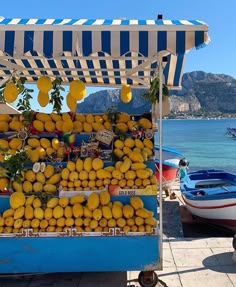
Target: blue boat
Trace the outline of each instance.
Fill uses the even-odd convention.
[[[209,170],[201,170],[189,173],[188,173],[181,179],[180,184],[181,194],[187,208],[193,215],[210,222],[227,228],[233,231],[236,231],[236,174],[231,173],[220,170],[211,169]]]

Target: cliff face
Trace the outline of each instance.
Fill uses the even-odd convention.
[[[170,110],[175,113],[181,112],[187,112],[191,111],[193,112],[197,111],[201,109],[201,105],[196,96],[192,95],[186,96],[187,97],[181,96],[179,96],[173,95],[169,97],[170,106]]]
[[[202,109],[208,112],[236,113],[236,79],[228,75],[207,73],[199,71],[188,73],[184,73],[182,81],[182,88],[179,92],[173,90],[169,92],[169,99],[171,111],[176,113],[181,112],[193,112]],[[110,107],[116,105],[121,110],[127,112],[131,112],[135,114],[143,113],[149,111],[151,107],[149,103],[140,95],[146,91],[144,90],[133,90],[133,98],[131,102],[127,104],[121,103],[119,97],[120,89],[115,89],[113,90],[107,90],[99,91],[88,96],[83,103],[78,104],[78,112],[89,113],[101,113],[106,111]]]
[[[122,103],[120,100],[120,89],[115,89],[113,90],[103,90],[89,95],[83,102],[78,105],[77,110],[78,112],[87,113],[102,113],[106,111],[109,107],[113,106],[117,106],[120,111],[126,112],[134,114],[141,114],[150,111],[151,105],[139,94],[144,93],[144,90],[133,90],[132,93],[133,96],[131,101],[127,104]]]
[[[230,76],[222,74],[217,74],[207,73],[200,71],[194,71],[196,72],[187,73],[183,75],[182,84],[182,91],[171,91],[170,95],[174,95],[182,98],[186,101],[191,105],[192,103],[192,108],[190,107],[188,111],[195,111],[202,108],[206,111],[211,112],[234,113],[236,112],[236,79]]]

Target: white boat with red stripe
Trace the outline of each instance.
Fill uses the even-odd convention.
[[[199,170],[199,171],[188,173],[181,179],[180,186],[182,197],[185,204],[190,213],[198,217],[218,225],[223,226],[236,232],[236,174],[230,173],[220,170]]]

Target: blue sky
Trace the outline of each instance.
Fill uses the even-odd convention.
[[[195,1],[187,0],[147,0],[143,1],[139,0],[119,0],[115,1],[107,0],[93,0],[89,1],[73,0],[33,0],[13,0],[9,1],[1,1],[1,9],[0,16],[8,18],[70,18],[111,19],[115,18],[140,19],[155,19],[158,14],[163,14],[164,19],[185,19],[189,20],[193,19],[202,20],[208,24],[211,41],[209,45],[203,49],[190,51],[188,55],[184,71],[185,72],[200,70],[207,72],[228,74],[236,78],[236,56],[234,55],[236,48],[236,39],[235,35],[236,25],[235,18],[236,4],[236,0],[217,0],[199,0]],[[98,89],[88,88],[88,94]]]

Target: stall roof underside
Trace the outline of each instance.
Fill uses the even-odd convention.
[[[186,54],[190,49],[203,47],[208,41],[208,26],[203,22],[196,20],[107,20],[99,19],[95,20],[87,19],[12,19],[0,18],[0,79],[5,79],[14,72],[26,78],[27,82],[33,83],[42,75],[47,75],[53,78],[60,77],[65,84],[75,79],[79,79],[88,85],[109,86],[118,86],[124,84],[129,84],[135,87],[148,86],[157,69],[159,57],[167,56],[167,63],[164,67],[165,82],[170,88],[181,86],[181,82]]]

